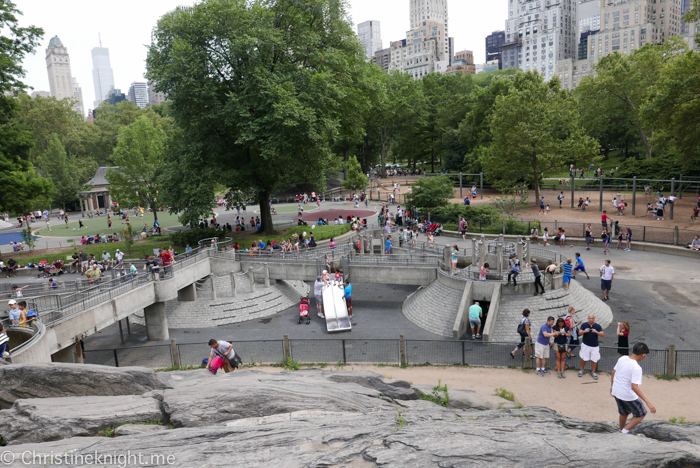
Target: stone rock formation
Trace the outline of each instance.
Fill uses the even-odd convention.
[[[450,405],[445,407],[417,398],[432,388],[388,379],[374,373],[313,370],[270,374],[248,369],[216,377],[203,370],[154,374],[144,369],[126,369],[121,378],[131,383],[114,386],[124,391],[130,384],[137,393],[119,396],[70,396],[65,386],[58,388],[53,396],[47,387],[40,392],[43,398],[16,399],[11,408],[0,412],[0,434],[8,444],[3,457],[17,457],[9,466],[24,466],[21,457],[23,453],[62,459],[63,466],[86,465],[84,457],[98,455],[141,457],[153,466],[197,467],[202,466],[295,467],[362,467],[563,466],[682,467],[700,466],[700,425],[651,422],[641,425],[634,435],[619,434],[612,423],[589,422],[564,417],[545,407],[513,408],[511,402],[495,397],[485,397],[471,392],[450,390]],[[126,424],[111,431],[116,437],[97,436],[101,427],[147,421],[161,420],[163,426]],[[86,376],[94,369],[96,379],[104,378],[108,369],[97,366],[78,366]],[[13,395],[32,395],[19,380],[13,380]],[[141,375],[142,383],[134,386],[134,375]],[[40,373],[51,372],[49,364]],[[35,371],[24,368],[26,376]]]

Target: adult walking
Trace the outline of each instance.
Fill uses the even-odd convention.
[[[629,343],[630,325],[628,321],[617,322],[617,327],[616,334],[618,338],[618,354],[621,356],[629,356]]]
[[[466,235],[468,228],[468,222],[464,219],[466,218],[462,218],[460,222],[459,227],[462,237],[463,241],[466,241]]]
[[[472,334],[472,339],[476,339],[481,337],[480,331],[482,324],[483,311],[480,306],[479,302],[473,302],[475,303],[468,308],[469,321]]]
[[[552,327],[555,321],[554,317],[549,316],[546,323],[541,326],[537,340],[535,344],[535,353],[537,369],[536,374],[540,376],[551,373],[546,367],[546,362],[549,357],[550,351],[550,338],[555,336]]]
[[[634,346],[632,356],[624,356],[620,357],[611,375],[611,387],[610,394],[614,397],[618,407],[620,432],[627,434],[645,418],[647,411],[642,402],[646,403],[652,413],[656,413],[656,409],[639,388],[642,384],[643,372],[639,364],[649,353],[649,347],[643,343],[638,343]],[[632,414],[632,419],[627,423],[629,414]]]
[[[565,370],[565,361],[567,354],[567,341],[571,334],[571,330],[566,324],[564,318],[558,318],[556,324],[553,328],[556,363],[557,378],[565,378],[564,372]]]
[[[600,267],[601,277],[601,289],[603,293],[603,300],[608,302],[609,298],[609,294],[611,289],[612,281],[614,278],[614,269],[611,265],[611,260],[605,260],[605,264]]]
[[[209,358],[205,368],[209,369],[212,361],[215,355],[219,356],[224,362],[223,368],[225,373],[233,372],[237,366],[232,365],[231,361],[235,359],[235,352],[231,343],[221,340],[210,339],[208,343],[211,349]]]
[[[521,341],[516,347],[510,354],[513,359],[515,358],[515,354],[518,350],[523,348],[525,343],[525,339],[529,338],[532,340],[530,328],[531,324],[529,317],[530,313],[531,313],[529,309],[524,309],[520,318],[519,324],[517,330],[518,334],[520,335]]]
[[[535,280],[534,285],[535,283],[535,291],[534,296],[537,296],[539,294],[539,289],[541,289],[541,295],[545,293],[545,289],[542,280],[542,276],[538,266],[535,259],[533,258],[530,263],[531,264],[526,266],[531,269],[533,273]]]
[[[591,362],[591,375],[595,381],[598,379],[597,371],[597,363],[600,359],[600,351],[598,339],[606,336],[601,326],[595,322],[595,316],[591,313],[588,317],[588,321],[581,326],[579,333],[582,337],[582,342],[580,355],[581,359],[581,367],[578,376],[581,377],[584,375],[586,363],[589,361]]]

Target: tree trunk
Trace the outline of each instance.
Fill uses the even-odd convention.
[[[259,192],[258,195],[260,210],[261,229],[256,232],[259,234],[264,234],[271,235],[275,234],[271,211],[269,205],[269,193]]]
[[[434,173],[435,173],[434,164],[434,149],[431,149],[431,172]]]
[[[533,177],[534,177],[533,183],[535,191],[536,199],[535,197],[536,203],[539,206],[540,194],[539,180],[538,171],[537,159],[536,155],[533,155],[532,158]],[[571,184],[575,183],[574,182],[572,177]]]
[[[651,159],[652,157],[652,149],[651,145],[648,140],[650,135],[648,137],[647,132],[640,128],[639,130],[640,138],[645,148],[646,158],[647,159]]]
[[[343,169],[343,180],[347,179],[348,163],[349,153],[349,149],[347,146],[344,148],[343,155],[344,164]]]
[[[150,206],[152,211],[154,215],[154,222],[158,220],[157,211],[157,204],[153,203],[151,203]]]

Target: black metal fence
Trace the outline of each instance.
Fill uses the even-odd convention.
[[[516,342],[487,342],[468,340],[463,341],[394,339],[339,339],[291,339],[287,340],[231,341],[244,364],[276,364],[288,357],[302,364],[328,364],[453,365],[499,367],[534,368],[534,360],[529,360],[523,352],[518,352],[515,359],[509,354],[516,346]],[[173,357],[171,344],[164,344],[114,349],[86,350],[86,363],[120,367],[129,366],[140,366],[154,368],[172,367],[176,361],[182,366],[199,366],[209,357],[210,349],[205,343],[199,344],[176,344],[177,355]],[[700,350],[675,351],[675,376],[700,375]],[[645,375],[668,374],[669,349],[653,349],[641,364]],[[619,357],[617,347],[601,347],[601,359],[598,364],[599,372],[611,372]],[[581,359],[575,355],[566,362],[577,369]],[[555,354],[553,349],[547,362],[550,369],[554,368]]]

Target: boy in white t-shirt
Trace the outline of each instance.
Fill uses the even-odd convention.
[[[612,373],[610,394],[615,398],[618,407],[620,426],[620,432],[626,434],[643,420],[647,413],[642,401],[647,405],[652,413],[656,413],[656,409],[638,387],[642,384],[642,369],[639,364],[649,353],[649,347],[643,343],[638,343],[633,347],[633,356],[622,356],[618,361]],[[633,418],[627,424],[628,414],[632,414]]]

